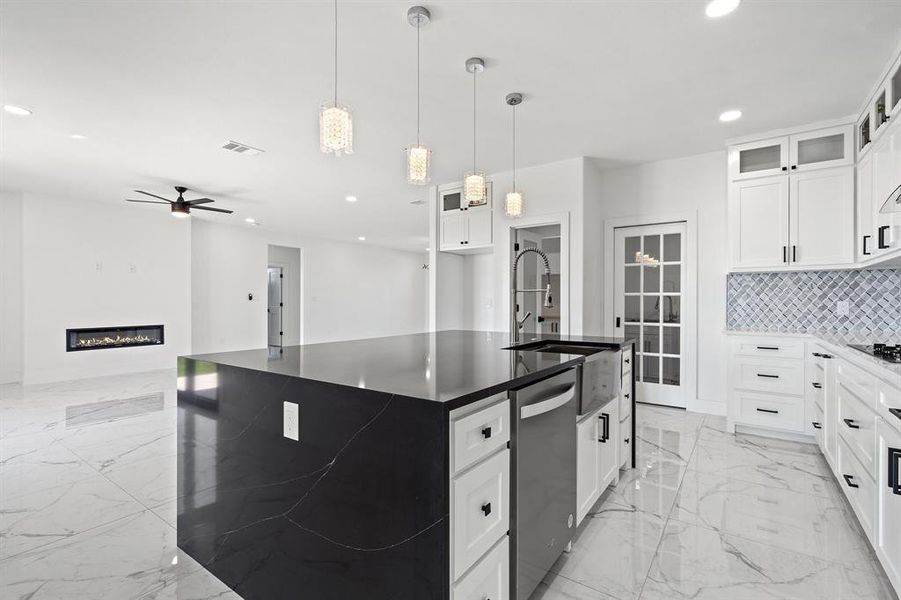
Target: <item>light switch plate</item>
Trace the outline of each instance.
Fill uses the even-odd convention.
[[[284,437],[291,439],[295,441],[299,441],[299,404],[288,402],[283,402],[283,433]]]
[[[842,300],[837,302],[837,312],[836,310],[838,316],[849,316],[850,308],[848,300]]]

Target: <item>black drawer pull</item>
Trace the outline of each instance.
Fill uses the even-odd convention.
[[[843,420],[847,427],[851,429],[860,429],[860,426],[856,424],[854,420],[848,418],[844,418]]]
[[[823,354],[818,352],[814,352],[811,354],[815,357],[823,357]]]
[[[602,422],[602,432],[601,437],[597,440],[602,443],[606,443],[609,439],[609,414],[605,413],[598,415]]]
[[[758,346],[755,348],[762,350],[773,350],[777,351],[781,348],[773,346]]]
[[[901,449],[888,447],[888,485],[892,490],[893,494],[901,495]]]
[[[760,408],[756,408],[756,411],[764,413],[773,414],[777,414],[780,412],[777,410]]]
[[[878,241],[878,249],[885,249],[889,248],[889,244],[885,240],[885,232],[891,227],[886,225],[887,226],[880,226],[877,231]]]
[[[624,359],[624,363],[628,364],[630,363],[630,359]]]
[[[492,431],[491,427],[486,427],[481,430],[481,433],[486,440],[492,436]]]
[[[490,503],[486,503],[481,506],[481,510],[486,517],[490,515],[491,511],[491,503],[489,502]]]
[[[814,421],[813,423],[812,421],[812,426],[816,429],[821,429],[822,427],[820,423]]]
[[[855,488],[859,488],[858,484],[852,482],[853,476],[847,474],[843,474],[843,477],[848,487]]]
[[[630,438],[624,438],[624,442],[625,444],[629,444],[630,442]]]
[[[888,409],[891,414],[900,419],[901,419],[901,409],[895,408],[891,408],[889,409]]]
[[[624,397],[627,399],[630,398],[630,394],[626,393],[625,395],[624,393]]]
[[[812,382],[812,384],[813,388],[818,389],[822,389],[822,385],[820,383],[816,382]]]
[[[829,354],[822,354],[821,357],[825,359],[830,359],[834,358],[834,356]]]
[[[775,379],[780,377],[778,375],[766,374],[764,374],[758,373],[757,376],[763,378],[771,378]]]

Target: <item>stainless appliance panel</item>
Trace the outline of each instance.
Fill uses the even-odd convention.
[[[602,350],[586,357],[585,362],[581,366],[579,375],[581,392],[578,414],[583,415],[590,413],[601,406],[618,397],[621,391],[621,368],[622,352],[618,350]]]
[[[512,416],[511,444],[513,459],[511,510],[511,587],[514,599],[527,600],[571,540],[574,533],[576,505],[576,442],[575,427],[580,389],[575,368],[516,391],[510,392]]]

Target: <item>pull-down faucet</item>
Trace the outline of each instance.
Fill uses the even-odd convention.
[[[520,293],[544,293],[544,298],[543,307],[548,308],[553,307],[551,292],[551,271],[549,261],[547,255],[541,249],[537,248],[529,247],[518,252],[513,261],[511,279],[511,294],[510,311],[511,317],[510,322],[512,343],[516,344],[520,342],[520,334],[525,322],[531,313],[528,311],[521,321],[517,317],[517,295]],[[517,290],[517,269],[518,263],[522,256],[529,252],[533,252],[539,255],[543,260],[545,268],[546,286],[544,289],[529,289]]]

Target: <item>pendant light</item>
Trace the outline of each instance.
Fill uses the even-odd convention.
[[[409,146],[406,151],[407,167],[407,182],[416,185],[424,185],[430,183],[430,172],[431,150],[420,143],[420,29],[430,22],[430,12],[423,6],[414,6],[408,10],[407,17],[410,24],[416,28],[417,34],[417,75],[416,79],[417,93],[416,105],[417,119],[417,137],[416,144]]]
[[[476,169],[476,75],[484,70],[484,62],[481,58],[475,57],[467,60],[465,64],[466,71],[473,75],[473,169],[464,175],[464,198],[470,206],[477,205],[481,205],[487,203],[487,196],[486,181],[484,173],[480,172]]]
[[[324,102],[320,107],[320,149],[322,153],[339,155],[353,154],[352,116],[349,108],[339,104],[337,99],[338,79],[338,13],[337,0],[334,0],[334,93],[332,102]]]
[[[505,98],[506,104],[512,107],[512,161],[513,165],[512,174],[512,190],[506,194],[504,206],[506,216],[513,218],[517,218],[522,216],[523,204],[522,195],[516,185],[516,107],[524,101],[521,93],[510,93]]]

